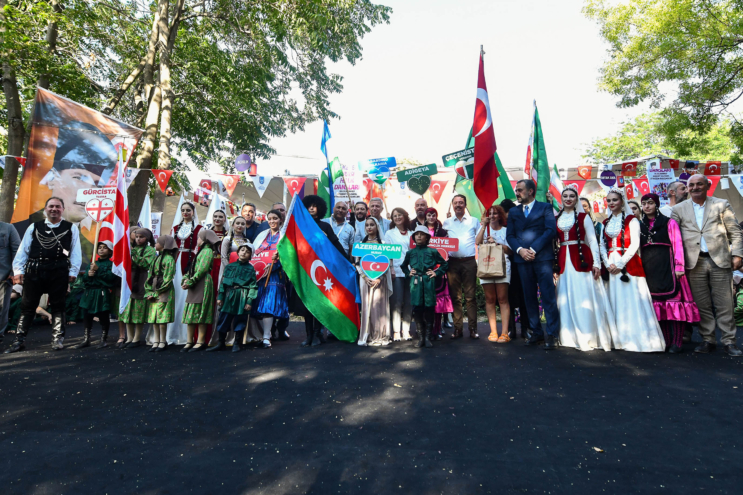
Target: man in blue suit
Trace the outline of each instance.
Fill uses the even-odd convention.
[[[559,333],[559,315],[556,302],[556,294],[553,276],[554,255],[553,240],[557,234],[556,222],[551,205],[535,201],[536,185],[533,180],[519,180],[516,185],[515,192],[520,202],[520,207],[510,209],[507,226],[507,241],[514,254],[513,258],[521,279],[530,325],[533,330],[532,337],[527,341],[527,345],[535,345],[543,341],[545,350],[555,350]],[[541,292],[541,300],[547,322],[547,335],[542,331],[538,305],[537,286]]]

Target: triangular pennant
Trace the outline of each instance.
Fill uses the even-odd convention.
[[[167,188],[168,183],[173,173],[173,170],[167,170],[153,169],[152,172],[155,178],[163,193],[165,193]]]
[[[578,166],[577,170],[580,177],[588,181],[591,177],[592,171],[592,166],[590,165],[581,165],[583,166]]]
[[[721,175],[721,162],[719,161],[706,162],[704,170],[704,175],[709,176]]]
[[[676,170],[679,168],[680,164],[680,160],[670,159],[668,160],[663,160],[668,162],[668,167],[662,167],[664,168],[668,168]]]
[[[570,181],[565,181],[564,183],[564,187],[566,187],[571,184],[573,184],[577,186],[578,190],[578,195],[580,196],[585,185],[586,181],[587,180],[574,180]]]
[[[743,174],[732,174],[728,175],[728,177],[734,188],[735,187],[737,191],[738,190],[741,195],[743,196]]]
[[[709,175],[711,176],[707,176],[707,178],[710,184],[709,191],[709,195],[713,194],[720,181],[721,177],[722,176],[716,175]]]
[[[433,180],[431,183],[429,190],[430,190],[433,200],[437,203],[439,202],[448,182],[447,180]]]
[[[632,181],[627,181],[627,183],[625,187],[626,195],[627,199],[630,200],[635,199],[639,199],[638,194],[639,196],[639,192],[638,190],[635,186]]]
[[[255,188],[258,193],[261,199],[268,186],[273,177],[273,176],[258,175],[250,177]]]
[[[240,175],[223,174],[219,174],[223,177],[221,180],[226,190],[228,198],[233,195],[235,189],[240,181]]]
[[[286,186],[289,192],[289,196],[292,197],[299,192],[299,191],[304,185],[306,178],[304,177],[284,177],[283,179]]]

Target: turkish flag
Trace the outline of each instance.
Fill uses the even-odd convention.
[[[366,178],[364,180],[364,185],[367,192],[365,196],[364,201],[368,204],[372,197],[377,197],[381,198],[383,193],[380,185],[375,182],[372,179]]]
[[[449,181],[443,180],[432,180],[429,190],[431,193],[432,197],[437,204],[440,200],[442,195],[448,182]]]
[[[709,190],[709,194],[715,193],[714,192],[721,178],[721,176],[717,175],[712,175],[707,177],[708,180],[710,184]]]
[[[704,170],[704,175],[709,176],[717,176],[721,175],[721,161],[713,161],[711,162],[706,162]]]
[[[304,185],[306,178],[302,177],[284,177],[283,179],[287,188],[289,192],[289,196],[292,197],[299,192]]]
[[[638,162],[634,161],[636,162],[631,162],[623,163],[622,166],[622,175],[626,177],[632,177],[636,176],[636,172],[637,164]]]
[[[166,193],[167,185],[173,173],[173,170],[165,170],[153,169],[152,172],[163,193]]]
[[[628,200],[638,198],[639,192],[638,188],[637,188],[633,182],[634,181],[627,181],[625,188],[626,196]]]
[[[474,171],[473,186],[475,194],[483,205],[488,209],[498,198],[498,191],[497,182],[499,175],[494,156],[497,149],[492,122],[492,117],[484,73],[484,63],[481,53],[479,65],[477,93],[473,127],[473,135],[475,140],[474,153]]]
[[[592,171],[592,166],[590,165],[581,165],[583,166],[578,166],[577,170],[579,176],[588,181],[591,177]]]
[[[593,201],[593,209],[594,213],[600,213],[600,206],[598,201]]]
[[[680,160],[669,159],[668,162],[670,168],[676,170],[679,168],[680,164]]]
[[[211,191],[212,189],[212,183],[211,179],[202,179],[199,184],[199,187],[206,190]]]
[[[577,186],[578,190],[578,195],[580,196],[585,185],[586,181],[584,180],[574,180],[572,181],[564,181],[564,186],[566,187],[571,184],[573,184]]]
[[[223,176],[222,182],[226,190],[229,198],[231,197],[240,181],[240,175],[235,175],[219,174]]]
[[[647,178],[648,177],[644,176],[640,178],[633,181],[635,188],[637,189],[640,196],[650,193],[649,183]]]

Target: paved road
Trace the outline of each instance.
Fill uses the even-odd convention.
[[[622,352],[581,352],[565,349],[550,353],[514,342],[502,346],[482,340],[443,341],[433,349],[415,350],[409,342],[382,348],[365,348],[337,342],[306,350],[297,345],[304,326],[294,323],[289,328],[293,340],[276,344],[273,349],[230,353],[147,353],[143,348],[126,351],[85,349],[50,352],[48,328],[33,328],[28,352],[0,357],[0,485],[3,494],[139,493],[357,494],[602,493],[741,493],[743,361],[722,354],[644,355]],[[79,325],[67,331],[72,345],[83,333]]]

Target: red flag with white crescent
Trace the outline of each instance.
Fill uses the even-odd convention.
[[[704,175],[710,176],[711,175],[721,175],[721,162],[719,161],[706,162],[704,170]]]
[[[283,179],[287,188],[289,192],[289,197],[293,197],[293,195],[299,192],[304,185],[306,178],[302,177],[284,177]]]
[[[240,175],[223,174],[219,174],[223,176],[222,181],[224,185],[226,190],[229,197],[231,197],[240,181]]]
[[[152,172],[154,174],[155,178],[163,193],[166,193],[167,186],[170,179],[173,173],[173,170],[167,170],[153,169]]]
[[[431,192],[433,200],[437,203],[439,202],[443,193],[448,182],[447,180],[432,180],[429,190]]]
[[[481,53],[479,64],[478,81],[476,103],[474,118],[473,135],[475,140],[474,153],[474,176],[473,180],[474,192],[482,204],[487,208],[497,200],[498,196],[497,182],[499,175],[494,156],[497,149],[492,122],[492,117],[484,73],[484,61]]]

